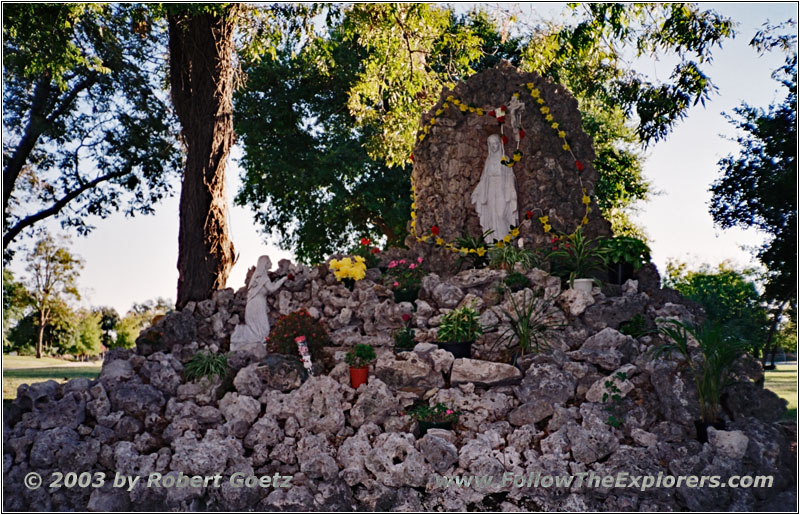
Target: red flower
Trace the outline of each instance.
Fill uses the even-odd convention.
[[[487,113],[489,114],[487,115],[491,116],[495,116],[495,111],[493,110]]]
[[[295,277],[294,274],[290,273],[287,275],[287,279],[290,280],[294,280]]]
[[[378,254],[380,251],[377,247],[370,249],[370,253],[374,254]]]
[[[558,241],[558,237],[554,237],[551,239],[551,243],[556,243]]]
[[[505,120],[505,116],[502,116],[497,118],[497,121],[502,124]]]
[[[584,170],[584,166],[581,162],[576,160],[575,163],[575,165],[578,171],[582,171]]]
[[[439,235],[439,229],[437,225],[433,225],[431,228],[431,233],[434,235]]]
[[[525,131],[523,129],[519,129],[519,133],[520,139],[524,138],[525,136]]]
[[[361,242],[360,240],[361,245],[367,246],[368,245],[371,243],[371,240],[367,238],[363,237],[362,236]]]
[[[507,109],[505,105],[501,105],[501,110],[506,111]]]
[[[414,162],[414,157],[413,152],[409,157],[410,161]]]
[[[402,315],[402,319],[404,322],[408,322],[411,318],[411,317],[409,314],[405,313]]]
[[[525,214],[527,220],[528,218],[529,220],[533,218],[534,214],[531,210],[527,210]]]
[[[504,134],[502,137],[502,143],[505,145],[507,142],[508,141],[506,136]]]

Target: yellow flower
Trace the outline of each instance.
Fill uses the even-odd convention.
[[[559,125],[557,122],[553,122],[551,125],[551,128],[556,129],[558,129]]]
[[[519,162],[521,159],[522,155],[517,153],[514,153],[512,156],[513,161],[515,162]]]
[[[438,116],[442,115],[444,111],[440,108],[435,111],[435,115]]]
[[[460,107],[460,111],[462,112],[466,112],[468,108],[469,107],[464,104],[461,104]]]
[[[589,196],[587,195],[583,195],[582,199],[582,203],[588,206],[590,204],[591,200]]]
[[[519,228],[514,228],[510,233],[511,236],[515,238],[518,236],[519,236],[520,232]]]
[[[441,246],[442,245],[444,244],[444,240],[440,237],[437,237],[435,241],[436,244]]]
[[[423,133],[427,135],[428,134],[430,130],[430,126],[428,125],[426,125],[423,129]]]
[[[432,125],[435,125],[436,123],[437,118],[436,120],[436,118],[432,118],[430,121],[431,126]]]
[[[459,106],[461,103],[459,99],[452,99],[451,101],[454,105]]]
[[[443,109],[447,109],[449,106],[449,104],[448,103],[444,103],[442,106]]]
[[[514,97],[512,98],[519,98],[520,95],[519,92],[515,92],[512,96]]]
[[[541,113],[546,114],[548,114],[550,110],[549,107],[545,106],[544,106],[540,108]]]
[[[476,249],[476,254],[480,257],[484,256],[486,253],[486,249],[483,247],[479,247],[481,248]]]
[[[512,239],[510,235],[506,235],[503,239],[503,240],[505,243],[509,243],[511,240]]]
[[[455,100],[453,99],[455,98],[451,95],[448,95],[446,98],[446,100],[451,101]]]
[[[537,89],[532,89],[531,94],[532,97],[537,98],[539,97],[540,93],[541,92]]]
[[[545,224],[543,227],[544,232],[546,233],[550,232],[551,228],[552,227],[548,224]]]
[[[472,254],[476,253],[477,251],[476,249],[472,248],[473,249],[469,249],[469,253]]]
[[[550,122],[551,120],[552,122],[553,118],[552,114],[548,114],[546,117],[546,121]]]
[[[476,114],[480,116],[483,116],[484,112],[482,108],[476,108]]]
[[[564,132],[563,130],[558,132],[558,137],[564,139],[566,135],[565,130]]]
[[[537,103],[542,104],[544,104],[544,100],[541,98],[537,98]]]
[[[416,208],[416,203],[414,202],[412,202],[411,207],[412,210],[415,210]]]
[[[588,222],[588,217],[584,216],[582,220],[582,225],[584,225],[588,224],[589,220]]]
[[[534,83],[530,82],[529,81],[526,85],[527,88],[532,89],[534,88]]]
[[[503,248],[505,247],[505,243],[502,241],[500,241],[495,244],[495,247],[499,248]]]
[[[472,107],[469,107],[469,111],[473,113],[476,112],[476,108]]]
[[[570,150],[570,148],[569,144],[565,142],[562,146],[563,150],[568,151]]]
[[[546,214],[545,216],[539,217],[539,221],[543,224],[545,224],[549,222],[549,218]]]
[[[422,134],[419,136],[419,140],[420,142],[424,140],[425,136],[426,135]]]
[[[430,235],[426,235],[419,238],[419,239],[424,242],[427,241],[430,237]]]

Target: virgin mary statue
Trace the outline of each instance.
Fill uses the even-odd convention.
[[[486,243],[491,243],[493,239],[502,240],[509,232],[511,227],[518,225],[517,195],[515,185],[515,177],[512,169],[501,164],[503,153],[502,141],[499,134],[493,134],[488,137],[488,154],[479,183],[473,192],[471,198],[479,217],[483,232],[492,231],[486,238]]]
[[[258,261],[254,272],[249,281],[247,292],[247,301],[245,309],[244,324],[237,325],[231,337],[231,350],[237,350],[250,344],[258,344],[263,345],[265,338],[269,335],[270,329],[268,314],[267,295],[274,293],[283,283],[287,278],[282,278],[273,283],[268,275],[271,267],[271,261],[268,256],[261,256]]]

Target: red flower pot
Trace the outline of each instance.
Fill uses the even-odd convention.
[[[368,371],[368,367],[358,368],[350,367],[350,373],[351,385],[355,390],[362,384],[367,383]]]

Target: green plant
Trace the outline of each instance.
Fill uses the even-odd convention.
[[[638,338],[655,332],[653,329],[649,328],[646,318],[641,314],[637,314],[629,321],[622,324],[619,329],[620,333],[630,336],[634,338]]]
[[[719,411],[720,396],[724,388],[730,383],[731,377],[730,370],[734,362],[744,353],[746,346],[741,340],[726,333],[718,323],[706,322],[702,327],[674,320],[670,320],[658,331],[670,341],[654,348],[651,352],[654,357],[668,356],[675,351],[683,356],[697,387],[702,420],[708,424],[715,422]],[[698,342],[701,359],[693,359],[690,350],[690,337]]]
[[[618,236],[616,237],[603,239],[600,243],[606,251],[606,256],[608,263],[627,263],[633,266],[633,270],[638,270],[641,266],[650,261],[650,250],[646,243],[637,238],[626,236]]]
[[[365,261],[367,268],[375,268],[379,266],[379,260],[380,248],[371,245],[372,241],[368,238],[362,237],[358,245],[357,245],[349,250],[348,254],[362,257]]]
[[[221,379],[225,377],[228,371],[227,357],[223,354],[216,354],[201,352],[197,352],[185,365],[183,371],[184,376],[187,380],[192,381],[205,377],[212,378],[217,375]]]
[[[387,266],[387,273],[389,286],[394,290],[406,290],[411,291],[418,290],[421,286],[422,278],[426,275],[422,268],[423,258],[419,257],[415,260],[408,260],[404,259],[398,260],[392,260]]]
[[[530,352],[540,353],[550,350],[548,340],[554,336],[554,331],[565,325],[554,318],[552,308],[556,295],[545,298],[523,293],[516,296],[507,290],[506,295],[511,309],[500,308],[504,317],[497,326],[503,329],[495,345],[505,345],[511,351],[519,351],[520,356]],[[522,296],[524,300],[518,301],[517,296]]]
[[[403,328],[398,330],[393,333],[395,347],[395,351],[408,351],[413,349],[416,344],[415,339],[415,332],[411,327],[411,316],[407,314],[403,315],[404,324]]]
[[[439,328],[437,335],[438,341],[460,343],[473,342],[484,332],[479,321],[479,316],[478,312],[466,306],[452,310],[443,316]]]
[[[323,323],[313,318],[304,308],[286,315],[282,315],[272,329],[266,343],[268,352],[284,354],[295,357],[299,356],[295,339],[300,336],[305,336],[307,345],[313,361],[317,362],[323,358],[322,348],[330,344],[330,339],[327,329]]]
[[[509,270],[513,270],[518,263],[525,271],[539,266],[541,262],[541,257],[537,252],[531,249],[521,248],[515,245],[506,245],[502,247],[493,247],[489,252],[489,266],[496,268],[503,268]]]
[[[345,357],[347,364],[354,368],[365,368],[377,358],[374,349],[369,344],[357,344],[352,351],[348,352]]]
[[[485,238],[494,231],[490,230],[485,232],[479,237],[470,236],[466,234],[455,240],[456,247],[460,249],[468,249],[467,253],[459,252],[458,269],[460,270],[463,263],[469,261],[471,268],[483,268],[487,266],[488,262],[488,256],[486,248]]]
[[[530,285],[530,280],[526,275],[516,271],[513,272],[509,273],[499,286],[499,293],[504,293],[506,288],[512,291],[512,292],[521,290]]]
[[[461,412],[453,410],[453,409],[440,402],[433,406],[425,405],[421,405],[407,412],[408,415],[420,422],[457,422]]]
[[[570,235],[565,235],[553,239],[553,250],[548,256],[551,262],[551,269],[554,275],[567,279],[572,288],[575,278],[587,278],[592,273],[603,269],[607,263],[606,257],[607,251],[600,243],[601,238],[587,239],[583,234],[581,227]]]
[[[614,375],[612,379],[606,380],[604,384],[606,391],[603,395],[602,401],[605,405],[609,400],[613,401],[607,405],[605,409],[609,414],[607,421],[609,425],[615,428],[619,428],[623,421],[620,411],[622,399],[620,395],[621,391],[617,385],[615,380],[624,381],[627,379],[627,374],[623,372],[619,372]]]

